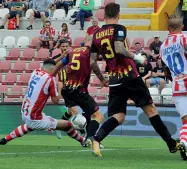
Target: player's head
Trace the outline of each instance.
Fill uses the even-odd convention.
[[[62,52],[63,52],[69,49],[70,47],[70,42],[66,39],[61,39],[59,42],[60,48]]]
[[[182,18],[176,15],[173,15],[169,17],[168,22],[168,29],[170,33],[174,33],[172,32],[178,33],[182,32],[183,28],[183,22]]]
[[[54,59],[50,59],[52,58],[44,60],[43,64],[42,69],[43,70],[51,74],[52,74],[54,68],[56,64],[56,61],[55,63]]]
[[[105,14],[104,15],[107,23],[112,24],[112,23],[115,24],[118,22],[120,13],[120,5],[116,3],[110,3],[106,5],[104,11]]]

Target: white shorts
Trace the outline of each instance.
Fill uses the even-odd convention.
[[[57,124],[57,120],[49,116],[46,116],[43,112],[42,115],[43,119],[41,120],[32,120],[28,118],[23,114],[25,113],[22,113],[22,118],[25,124],[27,124],[28,127],[34,130],[41,130],[48,131],[52,132],[55,128],[56,130]]]
[[[187,95],[183,95],[185,96],[174,96],[173,99],[178,113],[179,113],[181,118],[185,116],[186,114],[187,116],[187,111],[185,107],[186,107],[187,101]]]

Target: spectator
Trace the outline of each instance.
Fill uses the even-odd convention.
[[[27,0],[25,1],[26,11],[29,9],[32,9],[33,7],[33,0]]]
[[[161,44],[162,46],[162,43],[159,38],[159,36],[154,36],[154,41],[150,44],[149,49],[150,50],[149,57],[150,61],[157,61],[157,59],[158,59],[160,55],[159,55]]]
[[[0,29],[4,29],[4,26],[8,19],[12,19],[12,18],[16,17],[16,27],[17,31],[19,29],[20,21],[20,17],[22,16],[22,12],[24,8],[24,5],[21,0],[14,0],[11,4],[11,6],[10,13],[6,15],[3,21],[1,27],[0,25]]]
[[[136,42],[134,48],[134,52],[133,53],[137,54],[141,53],[141,54],[146,56],[147,58],[147,52],[145,52],[143,48],[139,42]]]
[[[0,0],[0,8],[2,8],[3,4],[3,0]]]
[[[56,4],[56,8],[55,6],[56,9],[60,9],[62,5],[64,8],[65,12],[66,16],[67,16],[69,8],[69,6],[73,6],[73,0],[57,0],[55,4]]]
[[[8,8],[10,11],[11,7],[11,4],[12,0],[5,0],[4,4],[4,8]]]
[[[165,77],[164,68],[163,68],[161,59],[158,59],[156,66],[153,70],[152,74],[152,78],[148,79],[147,82],[147,86],[150,87],[150,85],[158,85],[160,86],[160,90],[161,92],[164,87],[165,81]]]
[[[50,16],[49,15],[49,9],[52,4],[53,4],[53,0],[33,0],[33,10],[30,14],[30,18],[29,16],[30,22],[30,26],[27,27],[28,30],[34,29],[33,28],[34,17],[38,18],[42,18],[41,19],[43,23],[44,24],[46,20],[46,17]]]
[[[147,86],[147,80],[151,77],[152,71],[152,67],[150,63],[146,60],[144,64],[142,65],[138,63],[137,63],[136,67],[137,65],[137,69],[139,73],[139,74],[142,78],[142,79],[146,84]]]
[[[36,46],[37,48],[38,51],[41,47],[52,49],[53,47],[53,43],[54,43],[53,39],[55,35],[55,29],[51,27],[51,23],[50,21],[46,21],[44,26],[45,27],[40,30],[40,34],[39,41]]]
[[[69,38],[70,32],[68,31],[68,27],[66,23],[62,23],[62,29],[58,32],[58,36],[57,43],[54,48],[54,49],[58,48],[58,47],[60,43],[58,42],[62,39],[67,39],[70,44],[70,46],[72,41],[70,37]]]
[[[93,16],[93,13],[95,1],[93,0],[88,0],[90,1],[85,0],[81,0],[80,3],[80,10],[77,15],[75,20],[70,23],[71,24],[73,25],[77,23],[75,22],[80,19],[80,26],[81,26],[80,30],[84,30],[84,18],[89,18]]]
[[[183,18],[183,22],[184,26],[183,31],[187,31],[187,0],[182,0],[182,4]]]
[[[92,17],[92,26],[90,26],[87,30],[86,36],[85,38],[88,42],[91,38],[92,40],[93,35],[100,27],[98,25],[98,18],[94,17],[93,19]]]

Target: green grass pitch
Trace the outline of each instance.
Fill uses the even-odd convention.
[[[89,149],[90,148],[82,148],[79,143],[65,136],[60,140],[53,135],[49,136],[45,135],[28,135],[24,137],[16,139],[4,146],[0,146],[0,169],[187,169],[187,162],[181,160],[179,152],[174,154],[170,154],[165,144],[161,139],[155,138],[139,138],[117,137],[108,137],[102,142],[105,148],[102,152],[103,156],[102,160],[93,156]]]

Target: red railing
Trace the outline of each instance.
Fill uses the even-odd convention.
[[[164,0],[154,0],[154,13],[158,13],[157,12],[160,6]]]

